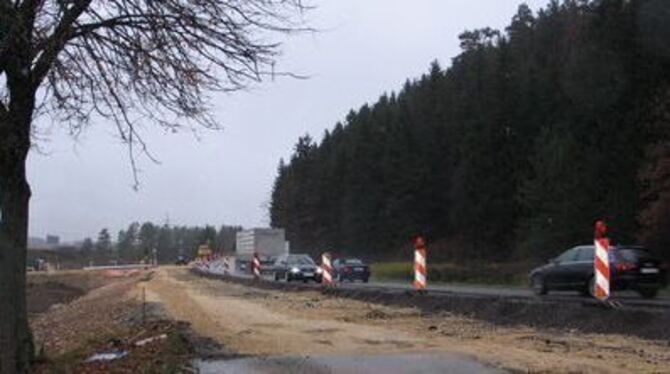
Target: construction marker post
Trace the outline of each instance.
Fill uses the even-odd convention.
[[[332,256],[328,251],[322,254],[321,260],[322,280],[322,285],[325,287],[329,287],[333,286],[333,270],[331,260]]]
[[[417,291],[421,292],[425,292],[427,285],[427,271],[426,260],[427,252],[424,237],[419,236],[414,239],[415,256],[414,271],[415,275],[414,280],[414,287]]]
[[[255,280],[260,280],[261,277],[260,266],[261,268],[259,254],[256,252],[254,252],[252,263],[252,272]]]
[[[594,271],[595,277],[593,294],[599,301],[606,301],[610,296],[610,270],[609,255],[610,243],[607,237],[607,225],[602,221],[597,221],[595,227],[595,244]]]

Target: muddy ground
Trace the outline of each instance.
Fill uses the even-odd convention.
[[[35,373],[101,373],[164,372],[191,372],[191,361],[194,357],[188,337],[192,334],[188,324],[165,319],[159,305],[142,304],[142,286],[151,276],[151,272],[139,272],[125,276],[109,276],[102,272],[70,271],[50,274],[29,274],[28,279],[28,307],[31,312],[29,317],[37,353],[37,361],[34,366]],[[111,351],[125,351],[129,354],[122,359],[109,362],[85,362],[92,354]],[[135,343],[157,336],[161,338],[139,346]]]
[[[94,289],[109,283],[111,279],[92,272],[72,271],[64,271],[56,274],[43,272],[28,273],[26,286],[28,313],[32,314],[46,312],[52,305],[59,304],[66,304]]]
[[[609,334],[587,333],[578,329],[536,327],[519,324],[491,323],[474,316],[447,310],[427,310],[418,303],[394,304],[384,300],[356,300],[336,294],[324,294],[316,290],[291,291],[259,288],[247,285],[199,277],[185,269],[163,268],[147,283],[148,298],[164,307],[173,318],[190,322],[195,332],[221,344],[224,348],[220,355],[278,356],[412,354],[461,354],[473,357],[488,365],[513,371],[538,372],[670,372],[670,347],[666,339],[644,339],[626,334]],[[503,315],[515,314],[502,311]]]
[[[194,358],[228,360],[236,358],[264,359],[271,357],[318,358],[326,361],[349,357],[386,357],[398,359],[405,357],[457,357],[474,359],[489,368],[528,372],[615,372],[670,373],[670,342],[666,339],[652,339],[620,333],[593,333],[577,328],[554,327],[535,323],[548,320],[560,322],[560,311],[545,311],[547,316],[532,316],[532,309],[517,307],[498,308],[499,319],[490,320],[493,308],[454,301],[437,301],[430,298],[398,293],[388,295],[328,292],[291,285],[289,289],[276,289],[274,284],[257,285],[203,278],[183,268],[162,267],[124,277],[107,277],[102,274],[68,273],[30,278],[31,323],[38,348],[44,351],[46,360],[38,366],[37,372],[191,372]],[[130,351],[130,355],[113,363],[88,364],[83,361],[93,353],[108,349],[121,349]],[[141,349],[134,345],[136,341],[163,334],[170,336]],[[643,318],[638,322],[644,326],[649,315],[631,316],[626,318]],[[518,318],[528,318],[529,324],[519,323]],[[667,325],[661,329],[667,333]]]

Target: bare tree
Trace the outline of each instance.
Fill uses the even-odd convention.
[[[171,129],[187,126],[218,127],[208,111],[208,93],[214,91],[233,91],[241,89],[271,73],[280,46],[272,36],[302,30],[302,13],[306,6],[298,0],[0,0],[0,301],[0,373],[27,372],[33,349],[26,313],[25,271],[29,200],[31,193],[25,171],[25,161],[30,149],[34,119],[45,114],[76,132],[94,120],[105,119],[115,124],[121,138],[128,144],[134,171],[135,154],[147,151],[138,129],[141,124],[150,122]]]

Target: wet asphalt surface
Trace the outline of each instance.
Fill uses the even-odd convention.
[[[255,373],[262,374],[297,373],[324,374],[328,373],[349,374],[373,374],[382,373],[386,374],[405,373],[450,373],[454,374],[467,373],[505,373],[503,370],[489,367],[467,356],[448,354],[431,355],[419,354],[404,354],[402,355],[353,356],[316,356],[294,357],[258,357],[227,360],[197,361],[196,366],[202,374],[215,373],[228,374]]]
[[[574,291],[554,291],[542,297],[536,296],[530,289],[493,286],[486,286],[455,284],[429,284],[427,291],[432,293],[445,295],[454,294],[469,296],[496,297],[520,300],[529,300],[553,302],[582,303],[593,299],[585,297]],[[670,309],[670,295],[663,293],[653,299],[643,299],[636,293],[632,291],[613,291],[611,299],[624,306],[631,307],[655,308]],[[345,289],[363,289],[393,291],[403,292],[413,290],[411,283],[407,282],[372,280],[370,283],[349,282],[339,283],[338,287]],[[252,279],[251,274],[235,272],[230,276],[246,279]],[[264,275],[264,279],[268,281],[275,281],[268,275]],[[321,285],[311,284],[315,289]],[[218,274],[214,270],[212,274]]]
[[[446,294],[454,293],[454,294],[490,296],[523,299],[541,299],[549,301],[582,302],[589,299],[574,291],[552,291],[548,295],[540,297],[536,296],[530,289],[487,286],[466,285],[456,284],[436,284],[428,287],[428,291],[430,291]],[[624,305],[648,307],[670,308],[670,297],[664,294],[662,294],[653,299],[646,299],[642,298],[636,293],[632,291],[613,291],[611,299],[618,301]],[[348,283],[341,285],[344,287],[377,288],[403,290],[408,290],[413,289],[411,285],[401,282],[379,281],[375,281],[367,284],[359,283]]]

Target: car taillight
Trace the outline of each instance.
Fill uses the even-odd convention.
[[[617,263],[616,266],[617,271],[621,271],[622,272],[632,270],[638,267],[636,266],[638,265],[631,263],[621,262],[623,263]]]
[[[346,266],[345,268],[344,266],[344,272],[348,272],[347,273],[352,271],[352,268],[350,266]]]

